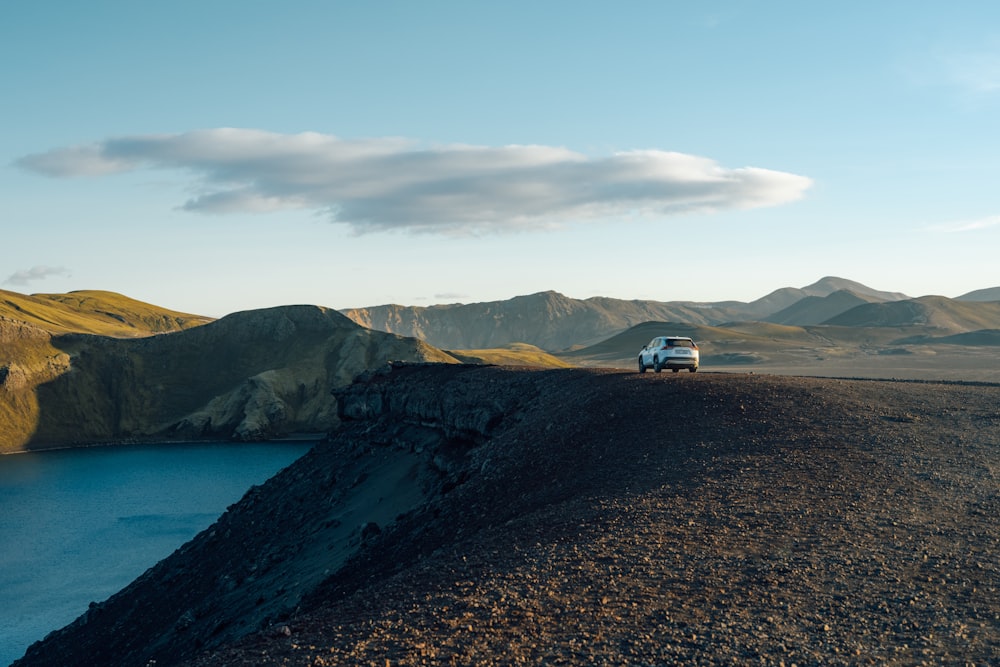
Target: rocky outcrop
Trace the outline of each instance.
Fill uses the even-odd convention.
[[[338,393],[340,416],[350,420],[374,420],[385,419],[418,425],[428,425],[440,431],[445,438],[477,443],[489,436],[505,414],[511,413],[520,401],[515,395],[503,394],[484,398],[479,392],[470,391],[470,387],[456,380],[456,370],[443,368],[436,364],[414,364],[396,361],[384,368],[362,374],[355,384]],[[409,385],[404,392],[400,390],[400,372],[409,373],[419,368],[421,377],[430,380],[426,385]],[[452,382],[441,383],[434,381],[439,377],[448,377]]]
[[[0,388],[8,392],[15,392],[25,389],[28,385],[28,375],[25,370],[15,363],[10,363],[0,367]]]

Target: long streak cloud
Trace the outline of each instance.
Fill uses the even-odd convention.
[[[399,138],[348,140],[320,133],[280,134],[248,129],[220,128],[173,134],[119,137],[88,145],[68,147],[25,156],[16,162],[20,167],[53,177],[98,176],[142,169],[175,169],[191,175],[195,196],[181,205],[185,210],[216,213],[310,209],[327,213],[333,221],[346,224],[358,232],[398,229],[435,232],[498,231],[563,224],[588,219],[610,219],[627,216],[668,216],[682,213],[774,206],[800,199],[813,181],[800,175],[754,167],[726,168],[705,157],[659,150],[633,150],[595,159],[564,148],[536,145],[492,147],[465,145],[426,146]]]

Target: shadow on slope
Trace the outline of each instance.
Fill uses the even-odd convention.
[[[264,439],[297,432],[324,432],[337,424],[336,407],[330,390],[349,383],[356,374],[394,359],[448,361],[456,360],[420,341],[363,329],[333,310],[312,306],[289,306],[234,313],[211,324],[171,334],[137,339],[118,339],[69,333],[51,341],[69,360],[70,370],[37,388],[40,416],[29,447],[33,449],[77,443],[125,441],[154,438],[203,439]]]
[[[18,451],[34,436],[40,417],[37,387],[50,383],[71,370],[71,356],[66,352],[63,336],[81,333],[92,334],[95,340],[100,336],[131,339],[195,328],[213,320],[209,318],[163,309],[110,292],[83,291],[66,294],[37,294],[31,296],[0,290],[0,452]]]

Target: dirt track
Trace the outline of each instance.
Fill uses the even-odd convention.
[[[455,370],[404,368],[373,382],[410,414],[397,414],[389,403],[369,421],[355,421],[304,474],[323,480],[348,448],[413,448],[390,424],[430,411],[429,397],[460,396],[465,405],[489,405],[505,415],[484,440],[469,444],[438,494],[370,539],[357,557],[300,601],[297,610],[240,641],[191,659],[193,645],[185,648],[190,665],[283,665],[558,664],[633,665],[1000,664],[1000,386],[794,378],[755,375],[630,373],[615,371],[530,371],[493,368]],[[280,486],[267,485],[255,502],[283,503]],[[203,558],[196,567],[210,569],[219,565]],[[67,656],[54,644],[48,657]],[[282,541],[281,527],[267,539]],[[163,612],[169,626],[177,611]]]

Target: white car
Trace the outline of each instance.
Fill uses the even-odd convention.
[[[689,372],[697,372],[699,364],[699,352],[697,344],[690,338],[671,336],[660,336],[655,338],[638,353],[638,369],[640,373],[644,373],[648,367],[659,373],[663,368],[670,368],[674,373],[683,368],[687,368]]]

